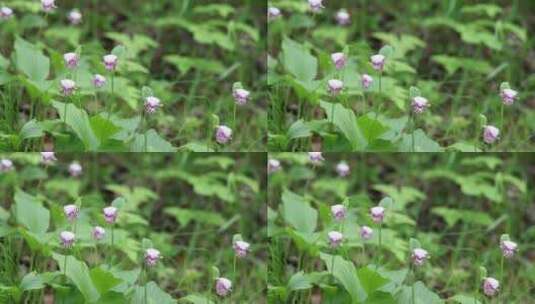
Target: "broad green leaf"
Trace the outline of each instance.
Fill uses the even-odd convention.
[[[175,152],[176,148],[170,143],[164,139],[154,130],[150,129],[143,134],[136,134],[134,139],[130,146],[130,151],[133,152]]]
[[[436,207],[432,209],[432,213],[436,214],[443,217],[449,227],[453,226],[459,221],[463,221],[467,223],[476,224],[480,225],[485,226],[491,225],[493,221],[491,217],[487,213],[462,209],[456,209],[444,207]]]
[[[317,224],[318,214],[317,210],[311,207],[309,203],[305,201],[303,197],[288,190],[285,190],[282,195],[282,199],[283,205],[282,204],[284,218],[287,223],[294,227],[297,231],[305,233],[312,233],[316,230]]]
[[[188,73],[191,69],[195,69],[201,71],[218,74],[225,72],[225,67],[218,61],[205,58],[188,57],[176,55],[169,55],[164,57],[164,60],[176,66],[182,75]]]
[[[200,210],[188,209],[176,207],[169,207],[164,209],[164,213],[174,216],[180,225],[182,227],[187,226],[190,222],[195,221],[206,224],[216,226],[224,225],[225,219],[218,213]]]
[[[20,131],[20,137],[23,139],[37,138],[42,137],[44,133],[41,124],[34,119],[32,119],[24,124],[24,125]]]
[[[379,54],[383,55],[384,56],[388,59],[389,57],[393,56],[394,52],[394,48],[393,47],[389,45],[385,45],[379,50]]]
[[[131,304],[174,304],[177,302],[173,298],[159,287],[155,282],[151,281],[147,285],[141,286],[135,286],[134,293]],[[147,296],[147,301],[145,301],[145,292]]]
[[[99,145],[99,142],[93,130],[87,113],[82,109],[77,108],[74,104],[70,103],[67,104],[59,102],[54,101],[53,105],[59,113],[61,120],[71,127],[78,137],[84,144],[84,145],[87,150],[96,151]]]
[[[194,13],[199,14],[217,14],[222,17],[225,18],[235,11],[235,8],[227,4],[223,4],[215,3],[213,4],[208,4],[196,6],[193,10]]]
[[[89,270],[87,266],[84,262],[78,260],[72,256],[67,256],[66,265],[67,268],[65,270],[65,257],[66,256],[54,253],[52,256],[56,262],[59,266],[61,272],[66,272],[67,277],[75,284],[78,289],[83,295],[87,302],[93,302],[97,300],[100,296],[100,295],[91,278]]]
[[[354,303],[359,303],[365,300],[367,296],[366,292],[360,281],[359,277],[357,276],[357,272],[353,263],[344,259],[340,256],[336,255],[335,256],[323,253],[320,253],[320,257],[323,261],[327,268],[329,273],[332,273],[335,278],[343,285],[346,290],[351,296]],[[371,286],[375,284],[371,284]]]
[[[15,61],[17,69],[21,71],[31,80],[37,82],[42,82],[47,78],[49,74],[50,64],[50,60],[44,55],[42,51],[32,44],[21,38],[17,36],[15,40]]]
[[[100,144],[104,143],[119,132],[122,129],[116,125],[111,121],[107,119],[101,115],[97,116],[90,117],[90,125],[93,132]]]
[[[318,62],[316,58],[311,55],[310,51],[300,44],[289,38],[285,37],[282,43],[282,62],[286,70],[300,81],[307,83],[311,82],[317,77]]]
[[[443,304],[444,302],[438,295],[426,287],[422,282],[419,281],[414,284],[414,287],[410,286],[403,286],[399,293],[396,296],[398,303],[403,303],[426,304]],[[414,294],[415,298],[412,302],[412,288],[414,288]]]
[[[293,123],[290,127],[287,132],[287,137],[291,139],[301,138],[306,137],[308,137],[312,135],[310,127],[302,120],[297,120],[297,121]]]
[[[34,197],[20,190],[16,190],[15,196],[14,200],[15,200],[14,208],[17,222],[25,226],[29,231],[38,235],[42,235],[48,230],[50,218],[50,212],[46,208],[42,206],[41,202]]]
[[[447,71],[448,75],[452,75],[458,70],[463,70],[483,74],[488,74],[494,69],[487,61],[470,58],[458,57],[451,56],[445,55],[436,55],[432,57],[432,60],[442,65]]]
[[[476,14],[485,14],[489,16],[491,18],[493,18],[503,10],[500,6],[493,4],[477,4],[475,5],[469,5],[463,6],[461,10],[463,13]]]
[[[192,294],[188,295],[188,296],[180,298],[179,303],[183,303],[200,304],[214,304],[216,303],[209,299],[204,296]]]
[[[95,287],[100,294],[104,294],[116,286],[120,284],[123,280],[118,278],[112,273],[99,267],[93,268],[90,272],[90,276]]]
[[[328,121],[332,121],[340,130],[350,143],[353,150],[360,150],[366,147],[367,143],[363,133],[358,126],[356,117],[353,111],[344,107],[340,104],[334,104],[326,102],[321,101],[320,105],[324,110],[326,112]]]
[[[24,276],[20,284],[20,288],[22,291],[31,290],[41,289],[45,287],[44,282],[40,275],[35,272],[30,272]]]
[[[363,267],[358,270],[357,273],[360,282],[363,288],[367,295],[370,295],[383,286],[389,282],[389,280],[377,272],[378,271],[373,270],[369,267]]]
[[[288,290],[302,290],[309,289],[313,286],[309,280],[305,275],[303,271],[294,274],[290,279],[287,285]]]
[[[403,134],[401,141],[399,145],[399,152],[412,152],[414,147],[414,152],[442,152],[444,149],[436,142],[430,138],[425,134],[423,130],[417,129],[414,133],[414,135],[410,134]]]
[[[453,301],[454,303],[463,304],[482,304],[481,302],[473,297],[459,294],[452,297],[449,300]]]

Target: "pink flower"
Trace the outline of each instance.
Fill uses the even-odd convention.
[[[57,160],[54,152],[41,152],[41,154],[42,162],[46,165],[52,164],[53,162]]]
[[[110,71],[114,71],[116,69],[118,62],[118,58],[116,55],[110,54],[109,55],[105,55],[103,58],[103,60],[106,70]]]
[[[97,88],[101,88],[105,85],[107,80],[106,79],[105,77],[99,74],[95,74],[93,80],[93,85]]]
[[[75,241],[75,234],[71,232],[67,231],[64,231],[60,233],[60,240],[63,247],[68,248],[72,247]]]
[[[331,213],[334,218],[338,221],[342,221],[345,218],[346,214],[347,211],[345,206],[341,204],[339,204],[331,206]]]
[[[333,95],[338,95],[343,88],[344,84],[341,80],[336,79],[332,79],[328,81],[328,86],[329,92]]]
[[[267,167],[268,173],[272,173],[280,170],[281,169],[281,165],[279,160],[273,159],[269,159],[268,161],[268,165]]]
[[[421,248],[415,248],[412,253],[411,258],[414,264],[414,265],[419,266],[423,265],[426,260],[427,260],[429,256],[427,251]]]
[[[414,113],[419,114],[421,113],[429,106],[428,101],[426,98],[419,96],[417,96],[413,98],[412,103],[411,105]]]
[[[73,94],[73,93],[76,89],[76,83],[72,80],[68,79],[64,79],[60,81],[62,92],[65,96],[69,96]]]
[[[361,79],[363,88],[366,89],[367,89],[371,86],[373,82],[373,78],[369,75],[367,74],[363,74]]]
[[[343,234],[337,231],[331,231],[328,233],[328,237],[329,243],[332,248],[336,248],[340,245],[343,240]]]
[[[363,240],[368,240],[372,238],[373,234],[373,229],[367,226],[362,226],[360,231],[360,235]]]
[[[376,55],[371,56],[371,62],[374,69],[378,71],[382,71],[384,67],[385,63],[385,56],[380,54],[376,54]]]
[[[346,55],[344,53],[340,52],[336,53],[331,54],[331,59],[336,68],[336,69],[340,70],[341,69],[345,66],[347,59]]]
[[[146,113],[152,114],[153,113],[161,106],[160,99],[157,99],[159,98],[152,96],[150,96],[145,99],[145,103],[144,105]]]
[[[6,20],[11,18],[13,15],[13,10],[11,8],[7,7],[1,7],[0,10],[0,19]]]
[[[69,52],[71,53],[67,53],[63,56],[65,64],[69,69],[73,69],[77,67],[79,62],[79,59],[77,54],[73,52]]]
[[[250,92],[244,89],[235,89],[233,92],[233,96],[236,103],[236,104],[241,105],[245,105],[247,102],[250,95]]]
[[[220,277],[216,279],[216,292],[219,296],[223,297],[230,293],[232,290],[232,283],[229,279],[222,277]]]
[[[103,239],[106,233],[105,229],[104,228],[99,226],[95,226],[93,229],[92,234],[93,239],[97,240],[98,241]]]
[[[56,9],[55,0],[41,0],[42,8],[46,13],[51,12],[55,7]]]
[[[322,152],[308,152],[309,158],[312,163],[317,164],[323,161],[324,159],[322,155]]]
[[[145,253],[145,262],[147,266],[155,266],[156,264],[160,258],[160,252],[156,249],[152,248],[148,248]]]
[[[64,206],[64,213],[68,220],[72,222],[73,221],[78,217],[79,213],[79,209],[76,205],[72,204]]]
[[[81,23],[82,19],[82,15],[79,10],[75,9],[71,11],[70,11],[68,15],[68,18],[71,24],[73,25],[77,25]]]
[[[335,18],[337,22],[340,26],[344,26],[350,24],[350,15],[346,9],[340,9],[336,14]]]
[[[279,8],[275,7],[269,7],[268,10],[268,18],[269,20],[273,20],[278,18],[281,17],[281,12]]]
[[[83,170],[81,165],[78,162],[74,162],[69,165],[69,172],[71,176],[76,177],[80,176]]]
[[[494,294],[498,293],[500,285],[499,281],[494,278],[490,277],[486,277],[488,278],[485,278],[483,284],[483,288],[484,294],[490,297],[496,295]]]
[[[14,167],[12,161],[8,159],[1,159],[0,162],[0,172],[8,172],[14,170]]]
[[[104,216],[107,223],[111,224],[115,223],[118,215],[118,211],[116,207],[111,206],[103,208],[103,212]]]
[[[349,166],[346,162],[342,161],[343,162],[338,163],[336,167],[336,170],[338,174],[340,177],[344,177],[348,175],[349,175],[350,171],[350,167]]]
[[[518,245],[514,242],[506,240],[500,242],[500,247],[502,251],[503,256],[507,258],[509,258],[513,257],[517,250]]]
[[[225,144],[229,142],[232,138],[232,129],[224,125],[221,125],[217,127],[215,136],[216,140],[219,144]]]
[[[484,126],[483,136],[483,140],[488,144],[492,144],[493,143],[498,139],[499,139],[500,130],[497,128],[491,125],[486,125],[488,126]]]
[[[309,5],[311,10],[314,12],[318,12],[323,8],[324,8],[323,4],[323,0],[308,0]]]
[[[250,244],[246,242],[242,241],[237,241],[233,243],[233,248],[237,257],[245,257],[247,254],[249,250]]]
[[[518,92],[514,90],[510,89],[503,89],[500,94],[503,104],[508,105],[512,105],[516,99],[518,94]]]
[[[372,207],[370,210],[370,214],[372,218],[372,220],[376,223],[382,223],[385,215],[385,210],[384,208],[380,206],[375,206],[377,207]]]

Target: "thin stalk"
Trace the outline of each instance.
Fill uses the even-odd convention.
[[[111,92],[112,98],[109,98],[111,99],[107,101],[106,109],[107,113],[107,117],[108,121],[110,119],[112,103],[113,98],[114,94],[114,73],[112,70],[111,75]]]
[[[144,266],[145,281],[144,290],[144,298],[145,304],[148,304],[147,290],[148,280],[149,280],[148,271],[146,266]]]
[[[237,110],[237,106],[235,101],[233,104],[233,129],[236,130],[236,122]]]
[[[378,243],[378,249],[377,260],[376,269],[378,269],[378,267],[381,262],[381,258],[382,240],[382,221],[379,226]]]
[[[416,124],[416,120],[414,116],[415,115],[410,115],[412,127],[411,142],[411,152],[415,152],[415,138]]]

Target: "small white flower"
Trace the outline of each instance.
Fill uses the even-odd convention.
[[[331,213],[335,220],[340,221],[344,219],[347,211],[345,206],[341,204],[339,204],[331,206]]]
[[[368,240],[372,238],[373,234],[373,229],[367,226],[362,226],[360,232],[361,238],[364,240]]]
[[[348,175],[349,175],[350,171],[350,167],[349,166],[346,162],[342,161],[343,162],[338,163],[336,167],[336,171],[340,177],[344,177]]]
[[[371,62],[374,69],[378,71],[382,71],[384,67],[385,63],[385,56],[380,54],[376,54],[376,55],[371,56]]]
[[[152,248],[148,248],[145,253],[145,261],[146,265],[151,266],[157,265],[156,264],[160,258],[160,251],[159,251],[156,249]]]
[[[118,57],[116,55],[110,54],[109,55],[105,55],[103,58],[103,60],[105,67],[108,71],[113,71],[116,69],[118,61]]]
[[[233,243],[233,248],[237,257],[245,257],[249,251],[250,245],[248,242],[242,241],[237,241]]]
[[[372,218],[372,220],[376,223],[380,223],[383,221],[385,213],[385,208],[380,206],[375,206],[377,207],[372,207],[370,210],[370,214]]]
[[[71,11],[70,11],[68,15],[68,18],[71,24],[73,25],[77,25],[81,23],[82,19],[82,15],[79,10],[75,9]]]
[[[0,19],[5,20],[9,19],[13,17],[13,10],[11,8],[7,7],[1,7],[0,10]]]
[[[349,12],[345,9],[340,9],[336,14],[335,18],[337,22],[340,26],[344,26],[350,24],[350,16]]]
[[[223,297],[230,293],[232,290],[232,283],[229,279],[222,277],[220,277],[216,279],[216,292],[219,296]]]
[[[217,127],[215,136],[216,140],[219,144],[225,144],[229,142],[232,138],[232,129],[224,125],[221,125]]]
[[[329,243],[332,248],[336,248],[340,245],[343,240],[343,234],[337,231],[330,231],[328,234]]]

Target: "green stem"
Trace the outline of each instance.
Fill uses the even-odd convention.
[[[114,72],[111,72],[111,96],[113,97],[109,99],[111,100],[106,101],[107,103],[106,108],[108,121],[110,119],[111,111],[112,104],[114,95]]]
[[[503,284],[504,284],[504,256],[502,253],[501,257],[500,266],[500,283]],[[505,288],[502,288],[502,290],[501,294],[504,294],[505,290]],[[498,295],[498,298],[502,297],[500,296],[502,295]]]
[[[237,111],[237,107],[236,102],[234,102],[233,107],[233,129],[236,130],[236,121]]]
[[[378,249],[377,260],[376,269],[378,269],[379,265],[381,262],[381,258],[382,240],[382,221],[379,226],[378,241]]]
[[[410,115],[411,119],[412,128],[411,141],[411,152],[415,152],[415,136],[416,124],[416,120],[414,116],[415,115]]]
[[[148,280],[149,280],[147,267],[145,265],[144,267],[145,277],[144,294],[144,298],[145,304],[148,304],[147,290]]]

